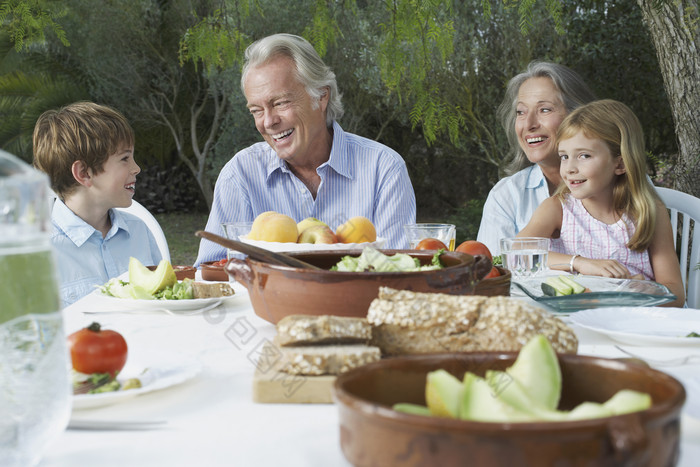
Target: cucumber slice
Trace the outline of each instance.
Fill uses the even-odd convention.
[[[585,291],[585,287],[577,282],[575,280],[568,276],[562,275],[563,276],[559,276],[560,280],[572,288],[573,292],[573,294],[579,294],[584,292]]]
[[[560,279],[563,276],[551,276],[546,279],[541,286],[544,294],[550,296],[556,296],[571,295],[573,291],[572,287],[568,285]]]

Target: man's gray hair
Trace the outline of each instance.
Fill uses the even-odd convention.
[[[241,77],[241,88],[245,94],[244,84],[247,74],[251,69],[264,64],[279,56],[289,57],[296,64],[296,74],[299,80],[305,87],[308,93],[317,103],[325,93],[329,91],[329,96],[326,114],[326,123],[328,127],[332,127],[332,122],[341,118],[344,111],[334,72],[322,60],[311,44],[302,37],[290,34],[275,34],[261,39],[250,45],[245,52],[245,60]]]
[[[531,61],[526,70],[512,78],[508,83],[505,96],[498,109],[498,115],[508,138],[510,162],[506,170],[508,174],[514,173],[532,164],[520,146],[515,128],[516,112],[519,89],[524,82],[531,78],[546,77],[552,80],[568,113],[582,105],[595,100],[595,96],[581,77],[577,73],[566,66],[550,62],[540,61]]]

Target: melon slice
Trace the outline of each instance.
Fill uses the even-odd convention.
[[[562,378],[558,360],[556,354],[552,348],[550,342],[542,335],[537,335],[531,339],[520,351],[516,360],[512,366],[506,370],[509,375],[520,384],[525,393],[529,395],[533,402],[548,410],[555,410],[559,402],[562,385]]]
[[[161,290],[176,283],[177,278],[170,262],[165,259],[161,260],[154,272],[145,267],[138,259],[131,257],[129,264],[129,283],[134,287],[139,286],[147,295],[152,295]]]

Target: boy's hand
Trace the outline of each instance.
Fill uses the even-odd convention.
[[[627,268],[616,260],[608,259],[592,259],[581,257],[577,257],[574,264],[575,269],[581,274],[615,278],[622,278],[626,279],[633,278],[631,274]]]

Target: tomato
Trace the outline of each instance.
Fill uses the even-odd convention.
[[[500,276],[500,272],[498,270],[494,265],[491,270],[484,278],[485,279],[491,278],[494,277],[498,277]]]
[[[436,250],[443,249],[448,250],[444,243],[437,239],[433,238],[425,238],[416,245],[415,249],[420,250]]]
[[[225,258],[213,263],[213,266],[221,266],[221,267],[225,266],[228,261],[229,260]]]
[[[481,255],[488,256],[489,260],[493,261],[492,255],[488,248],[483,243],[473,240],[467,240],[459,245],[455,250],[460,252],[472,255],[472,256]]]
[[[99,373],[109,373],[113,378],[126,364],[128,349],[124,337],[118,332],[111,330],[102,330],[98,322],[94,322],[89,326],[75,332],[68,336],[68,343],[73,366],[76,371],[86,374]]]

